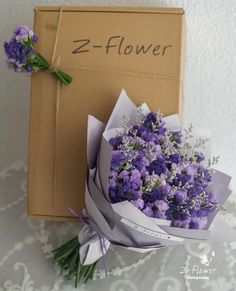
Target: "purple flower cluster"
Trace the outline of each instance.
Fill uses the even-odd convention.
[[[128,200],[136,207],[146,215],[151,217],[171,220],[171,225],[177,227],[196,229],[202,229],[206,227],[208,215],[218,207],[215,195],[208,190],[208,185],[211,183],[212,177],[211,171],[203,165],[204,155],[200,152],[196,151],[186,154],[185,147],[186,140],[181,130],[175,131],[167,128],[161,116],[151,111],[141,122],[130,127],[123,134],[119,134],[115,137],[110,139],[110,143],[113,147],[110,176],[109,179],[109,196],[112,203]]]
[[[14,70],[16,72],[27,72],[31,73],[39,69],[35,65],[35,57],[36,53],[33,46],[37,41],[37,37],[28,27],[24,26],[19,26],[21,27],[17,27],[13,34],[12,38],[9,42],[5,42],[4,45],[5,52],[8,59],[7,63],[9,68]]]
[[[66,73],[57,68],[54,64],[50,65],[48,61],[38,52],[34,48],[35,43],[38,41],[38,37],[34,34],[35,33],[26,26],[20,26],[16,28],[10,41],[4,43],[4,48],[7,59],[8,68],[13,70],[16,72],[21,72],[32,73],[36,72],[40,70],[47,70],[51,72],[61,83],[61,84],[68,85],[72,82],[72,77]]]

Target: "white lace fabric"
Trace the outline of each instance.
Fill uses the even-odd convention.
[[[72,284],[65,280],[60,269],[52,264],[52,250],[64,242],[76,235],[80,226],[76,223],[56,222],[50,222],[42,220],[31,220],[26,217],[26,184],[27,169],[26,162],[23,160],[0,172],[0,291],[52,291],[56,290],[67,291],[71,290],[90,291],[145,291],[196,291],[201,290],[218,291],[236,291],[236,242],[209,245],[204,243],[196,245],[169,247],[143,255],[117,248],[113,246],[107,255],[109,272],[107,279],[101,264],[96,271],[92,281],[75,289]],[[227,211],[221,215],[233,226],[236,227],[236,195],[233,193],[226,206]]]

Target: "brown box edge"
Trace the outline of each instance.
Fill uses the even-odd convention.
[[[156,13],[165,14],[184,14],[184,9],[180,7],[173,8],[169,7],[144,7],[138,6],[140,7],[120,6],[37,6],[36,5],[35,10],[39,11],[50,12],[54,11],[55,12],[59,12],[61,8],[66,12],[104,12],[123,13],[121,12],[128,13],[153,13],[158,14]]]

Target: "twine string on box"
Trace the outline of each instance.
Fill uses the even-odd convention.
[[[164,79],[173,81],[181,81],[181,79],[174,77],[176,76],[159,75],[147,73],[141,73],[129,71],[124,71],[112,69],[107,69],[98,67],[82,66],[66,66],[68,65],[62,67],[66,69],[89,71],[99,72],[116,74],[123,75],[127,75],[127,76],[143,78],[158,79]]]
[[[181,78],[176,78],[176,76],[162,75],[157,74],[143,73],[128,71],[117,70],[113,69],[109,69],[97,67],[83,66],[70,65],[61,66],[65,69],[77,70],[95,72],[107,73],[123,75],[140,78],[160,79],[180,82],[180,90],[182,93],[182,85]],[[54,144],[53,179],[53,191],[52,200],[53,216],[55,212],[55,198],[56,178],[55,180],[56,172],[56,151],[58,135],[59,112],[60,106],[60,95],[61,85],[59,80],[57,80],[56,104],[55,115],[55,133]],[[60,57],[57,53],[57,51],[59,36],[62,21],[63,7],[61,5],[59,12],[56,31],[55,39],[53,47],[52,58],[52,64],[49,68],[49,71],[54,72],[59,70],[60,62]]]
[[[60,82],[58,78],[57,82],[56,97],[56,102],[55,121],[55,128],[54,147],[53,170],[53,179],[52,202],[53,218],[55,214],[55,200],[56,176],[56,155],[57,149],[58,129],[59,107],[60,103]],[[59,13],[57,26],[52,56],[52,64],[49,68],[49,70],[54,70],[52,71],[58,70],[58,67],[60,62],[60,58],[58,55],[56,59],[56,53],[59,35],[61,21],[62,19],[63,6],[61,6],[60,9]],[[57,61],[55,64],[55,60]]]

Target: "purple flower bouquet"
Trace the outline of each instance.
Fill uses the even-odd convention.
[[[34,49],[34,45],[38,42],[38,38],[33,31],[26,26],[19,26],[14,31],[12,39],[8,42],[4,42],[4,47],[5,53],[8,59],[7,61],[8,67],[16,72],[21,72],[32,73],[37,72],[40,70],[46,70],[50,72],[59,79],[62,84],[68,85],[72,81],[72,77],[60,70],[54,65],[49,63],[41,54]]]
[[[158,113],[150,112],[146,104],[136,108],[123,89],[106,126],[91,115],[88,119],[88,172],[85,195],[86,210],[80,215],[71,210],[80,220],[84,225],[78,236],[55,251],[54,262],[59,264],[67,273],[67,279],[75,279],[76,287],[78,282],[84,282],[93,277],[95,266],[99,258],[103,257],[111,244],[138,252],[148,252],[168,245],[216,241],[236,239],[236,234],[221,217],[216,215],[231,192],[228,188],[231,178],[223,173],[212,169],[212,165],[217,159],[207,161],[207,139],[200,136],[196,137],[191,126],[188,130],[181,129],[177,114],[165,117]]]

